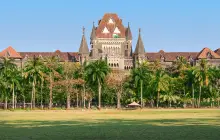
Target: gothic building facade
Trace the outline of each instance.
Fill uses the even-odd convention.
[[[18,52],[10,46],[2,51],[0,53],[0,57],[7,57],[15,59],[17,65],[22,67],[29,57],[40,57],[57,56],[62,63],[66,61],[71,62],[78,62],[82,64],[86,61],[89,62],[100,59],[107,60],[108,65],[113,69],[126,70],[133,69],[131,68],[135,67],[136,62],[141,62],[145,60],[150,61],[148,62],[160,61],[164,67],[169,66],[181,56],[187,59],[190,63],[195,65],[202,59],[207,59],[210,64],[213,65],[220,66],[220,48],[215,50],[214,51],[208,48],[204,48],[199,52],[166,52],[162,50],[158,52],[145,52],[145,48],[142,39],[141,35],[141,31],[139,28],[139,33],[134,52],[132,50],[132,34],[129,23],[128,23],[127,27],[123,26],[122,19],[119,18],[117,14],[111,13],[106,13],[103,17],[98,23],[97,27],[93,24],[92,30],[91,32],[89,46],[86,40],[85,30],[83,27],[83,33],[80,45],[79,46],[79,52],[62,52],[58,50],[54,52]]]
[[[98,21],[98,25],[96,28],[93,22],[93,26],[90,37],[90,41],[91,51],[89,51],[87,43],[85,37],[84,32],[82,39],[79,51],[80,62],[82,63],[86,60],[90,60],[91,61],[99,59],[106,59],[109,66],[114,69],[130,69],[133,67],[132,50],[132,36],[131,31],[129,25],[126,27],[122,24],[122,19],[119,18],[117,14],[105,14],[102,19]]]

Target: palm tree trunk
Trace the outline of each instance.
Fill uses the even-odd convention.
[[[169,106],[171,109],[171,101],[169,101]]]
[[[33,102],[34,90],[34,79],[32,85],[33,83],[32,87],[33,85],[32,89],[31,102],[31,109],[33,109]]]
[[[151,99],[150,104],[151,104],[151,108],[155,107],[154,106],[154,101],[155,100]]]
[[[85,84],[83,84],[83,107],[86,108],[85,103]]]
[[[88,100],[88,109],[92,108],[91,107],[91,102],[92,101]]]
[[[71,93],[67,92],[67,109],[70,109],[70,94]]]
[[[5,100],[4,109],[7,109],[7,96],[5,96]]]
[[[101,85],[99,79],[98,80],[98,108],[101,109]]]
[[[41,109],[43,109],[43,97],[42,93],[43,87],[43,81],[41,84]]]
[[[198,108],[200,108],[201,96],[201,89],[202,91],[201,87],[202,88],[200,84],[199,89],[199,95],[198,104]]]
[[[143,88],[143,81],[142,80],[140,81],[141,87],[141,108],[143,108],[143,90],[142,92]]]
[[[23,96],[23,107],[25,110],[25,96]]]
[[[15,99],[14,94],[14,82],[12,85],[12,91],[13,89],[12,94],[12,109],[14,109],[14,104],[15,100],[13,99]]]
[[[192,107],[194,108],[195,107],[194,94],[194,84],[192,84]]]
[[[32,96],[32,104],[31,109],[32,107],[35,108],[35,90],[36,78],[34,76],[33,83]]]
[[[158,89],[157,98],[157,109],[159,106],[159,96],[160,94]]]
[[[17,107],[17,95],[15,95],[15,110]]]
[[[52,107],[52,85],[53,87],[52,83],[53,85],[52,80],[52,74],[50,72],[50,96],[49,105],[49,109],[53,108]]]
[[[79,105],[78,95],[78,91],[76,95],[77,95],[77,109]]]
[[[120,104],[121,96],[120,92],[121,91],[117,92],[117,109],[120,109],[121,107],[121,102]]]

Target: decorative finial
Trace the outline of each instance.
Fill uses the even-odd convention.
[[[95,23],[93,20],[93,27]]]
[[[83,36],[85,33],[85,29],[83,25]]]
[[[139,35],[141,32],[141,28],[139,28]]]
[[[128,21],[128,26],[129,28],[130,24]]]

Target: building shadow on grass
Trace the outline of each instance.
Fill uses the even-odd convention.
[[[13,140],[24,140],[28,139],[47,140],[53,140],[80,139],[78,140],[90,139],[94,140],[95,139],[102,140],[106,139],[111,140],[124,140],[122,139],[129,140],[139,139],[148,140],[196,140],[220,140],[220,121],[217,117],[216,119],[211,118],[209,119],[177,119],[147,120],[134,120],[112,119],[105,120],[105,119],[94,120],[62,121],[0,121],[0,140],[4,140],[8,139]]]

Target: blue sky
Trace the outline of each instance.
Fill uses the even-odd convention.
[[[123,20],[123,24],[127,26],[129,21],[133,36],[133,49],[136,44],[139,26],[142,30],[142,39],[143,39],[146,51],[151,52],[158,51],[162,49],[166,51],[200,51],[203,47],[208,47],[214,50],[220,47],[220,0],[130,0],[81,0],[77,1],[73,0],[0,0],[0,51],[10,45],[14,47],[18,51],[54,51],[58,49],[62,51],[78,51],[82,34],[82,26],[85,26],[86,30],[87,42],[88,44],[93,21],[94,21],[97,26],[97,21],[106,13],[117,13]]]

